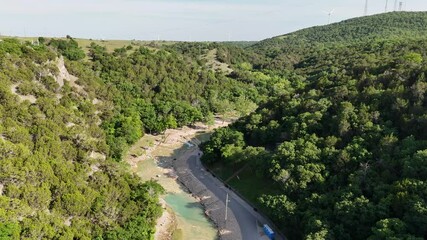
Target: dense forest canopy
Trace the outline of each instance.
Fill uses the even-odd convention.
[[[354,43],[363,43],[367,41],[387,39],[416,38],[425,38],[427,31],[427,16],[425,12],[391,12],[391,13],[355,18],[328,25],[312,27],[261,41],[248,48],[249,51],[253,51],[272,60],[264,64],[264,68],[273,69],[292,68],[294,64],[306,57],[322,49],[328,48],[332,49],[339,45],[344,46],[350,45]]]
[[[97,124],[98,119],[94,113],[95,106],[89,101],[92,97],[82,90],[78,91],[66,79],[65,82],[58,80],[59,70],[56,64],[58,53],[45,45],[34,46],[28,43],[22,44],[16,40],[7,39],[0,42],[0,198],[0,239],[119,239],[148,239],[153,235],[155,222],[161,213],[161,208],[158,204],[158,195],[162,193],[162,187],[154,182],[141,183],[137,177],[131,175],[110,158],[105,157],[109,151],[104,130]],[[77,52],[77,47],[72,44]]]
[[[243,182],[263,181],[272,183],[267,187],[244,192],[249,197],[255,196],[255,203],[273,219],[289,239],[425,239],[427,235],[427,148],[426,121],[427,111],[426,52],[427,48],[426,13],[391,13],[346,21],[333,25],[308,29],[256,44],[250,48],[265,58],[256,70],[272,76],[289,76],[289,72],[296,74],[284,88],[250,115],[240,119],[228,128],[217,130],[209,142],[205,144],[203,160],[220,175],[230,170],[253,180],[238,179],[229,184],[244,191]]]

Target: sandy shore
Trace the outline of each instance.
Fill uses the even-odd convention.
[[[160,203],[162,204],[163,212],[162,216],[157,220],[156,229],[155,236],[154,234],[154,239],[159,240],[168,240],[172,239],[172,235],[174,231],[176,228],[176,218],[172,211],[168,208],[166,203],[164,199],[160,199]]]

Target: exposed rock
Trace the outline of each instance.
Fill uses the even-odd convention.
[[[215,71],[221,71],[225,73],[229,73],[233,72],[233,71],[228,64],[224,63],[221,62],[217,60],[217,49],[212,49],[204,56],[202,57],[207,60],[206,66],[210,67]]]
[[[54,77],[56,81],[60,86],[61,88],[64,84],[64,80],[70,81],[69,82],[71,87],[72,87],[76,88],[79,93],[87,95],[82,86],[79,85],[75,82],[79,79],[77,77],[70,74],[66,68],[64,62],[64,58],[61,56],[57,61],[57,66],[59,70],[59,74],[58,75]]]
[[[102,153],[93,151],[91,152],[89,157],[94,159],[105,160],[106,160],[106,155]]]
[[[66,124],[67,129],[68,128],[75,126],[75,123],[69,122]]]
[[[61,56],[57,61],[56,66],[58,67],[59,73],[58,75],[54,77],[54,78],[61,88],[64,84],[64,80],[66,80],[70,79],[70,75],[68,71],[65,66],[63,57]]]
[[[92,104],[96,105],[97,104],[101,103],[101,100],[100,100],[96,98],[95,98],[92,100]]]
[[[91,176],[95,173],[99,171],[100,171],[99,166],[99,164],[94,164],[90,166],[91,169],[88,174],[89,178]]]
[[[68,217],[64,222],[64,226],[65,225],[69,227],[71,226],[71,220],[74,218],[72,216]]]
[[[14,84],[11,86],[11,90],[13,94],[17,95],[20,99],[20,101],[24,101],[27,100],[33,104],[36,102],[37,98],[33,95],[21,95],[17,93],[17,89],[19,85],[20,84]]]

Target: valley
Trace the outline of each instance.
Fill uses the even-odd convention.
[[[425,239],[427,235],[427,70],[427,12],[392,12],[351,19],[336,23],[308,28],[257,42],[183,42],[79,39],[68,36],[64,38],[14,38],[2,36],[0,42],[0,239],[97,239],[101,240],[132,239],[196,239],[201,240],[222,239],[265,240],[262,224],[269,224],[276,232],[276,239],[378,239]]]

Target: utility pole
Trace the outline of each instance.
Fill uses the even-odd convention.
[[[388,8],[388,0],[386,0],[385,10],[385,14],[387,12]]]
[[[225,214],[225,223],[227,221],[228,211],[228,207],[229,199],[228,192],[226,195],[226,199]]]
[[[403,9],[403,2],[399,2],[399,11],[402,11]]]

